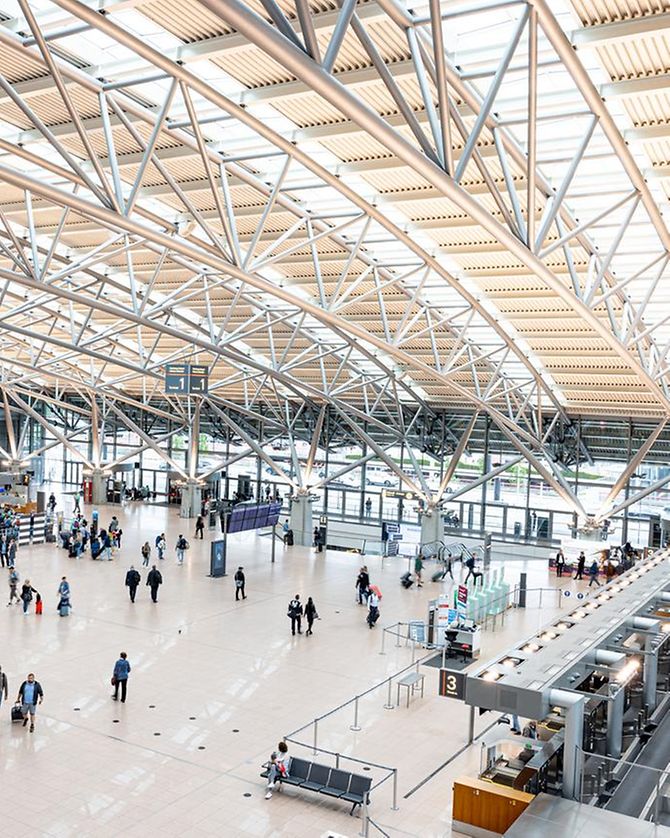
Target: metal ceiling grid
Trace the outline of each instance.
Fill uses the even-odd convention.
[[[152,129],[168,85],[159,80],[110,93],[125,116],[124,125],[103,125],[99,110],[84,114],[96,129],[94,154],[104,161],[109,201],[136,190],[134,213],[115,216],[95,206],[103,200],[87,146],[68,110],[62,89],[60,111],[48,92],[30,97],[40,118],[57,128],[63,147],[84,161],[59,183],[78,183],[83,199],[0,167],[0,177],[16,187],[7,218],[45,245],[56,240],[52,262],[81,257],[107,239],[95,236],[96,223],[119,233],[127,253],[109,256],[111,245],[100,250],[90,269],[71,272],[53,283],[53,300],[61,298],[88,323],[81,333],[127,320],[121,351],[132,366],[133,350],[141,362],[123,385],[142,389],[147,359],[158,370],[166,352],[205,353],[227,370],[249,358],[248,371],[274,399],[273,382],[300,397],[333,399],[331,370],[353,376],[349,397],[367,406],[431,393],[485,410],[526,456],[544,458],[542,410],[583,409],[614,402],[631,377],[640,382],[636,408],[642,413],[665,412],[663,392],[647,368],[663,359],[649,354],[649,338],[640,333],[622,287],[644,289],[644,282],[608,270],[640,254],[618,252],[628,230],[617,220],[596,235],[612,259],[597,255],[587,240],[569,240],[566,230],[579,224],[562,210],[544,232],[545,265],[560,282],[549,285],[538,260],[512,246],[501,225],[523,225],[533,186],[535,229],[549,214],[543,175],[527,172],[523,160],[523,110],[518,89],[523,67],[512,67],[493,109],[480,121],[482,99],[503,50],[467,63],[466,36],[458,38],[459,71],[473,73],[469,92],[449,76],[453,154],[462,164],[460,191],[449,190],[402,152],[368,173],[363,165],[340,170],[338,166],[386,154],[378,133],[358,129],[337,148],[337,130],[330,146],[301,134],[301,125],[356,124],[344,110],[306,84],[276,84],[272,62],[283,69],[282,79],[298,79],[299,73],[214,14],[195,2],[179,40],[198,44],[182,52],[156,29],[143,29],[141,2],[128,12],[109,3],[106,18],[86,17],[86,7],[68,1],[57,3],[94,29],[62,40],[74,55],[99,29],[133,55],[125,68],[117,57],[94,72],[106,81],[161,71],[181,84],[159,130]],[[394,88],[379,80],[362,54],[361,31],[341,26],[342,12],[333,5],[309,8],[319,30],[311,44],[326,52],[340,30],[343,36],[329,69],[366,106],[397,121],[399,99],[420,116],[413,128],[395,126],[406,147],[417,154],[434,121],[441,94],[435,66],[428,58],[427,26],[418,23],[419,41],[406,40],[396,7],[385,2],[356,5],[366,33],[394,80]],[[593,380],[608,398],[570,381],[564,391],[529,351],[537,320],[546,321],[551,306],[553,335],[565,328],[594,336],[611,352]],[[16,285],[35,295],[40,285],[30,274],[45,256],[30,257],[5,225],[0,240],[8,243],[1,269],[13,297]],[[557,189],[580,139],[573,123],[552,149],[551,136],[537,142],[537,157]],[[197,63],[213,58],[201,82],[125,35],[142,30],[146,44],[161,36],[163,56],[181,54]],[[538,124],[561,103],[575,109],[578,98],[565,99],[563,81],[550,79],[538,72]],[[226,38],[238,46],[255,90],[234,89],[232,74],[221,77]],[[597,213],[598,179],[580,176],[565,191],[566,205],[580,201],[585,215]],[[56,61],[70,91],[85,89],[89,101],[100,103],[111,95]],[[280,25],[297,14],[292,1],[273,7],[260,1],[247,7]],[[252,162],[227,163],[225,155],[239,153],[255,134],[267,144]],[[598,128],[583,157],[594,164],[607,150]],[[506,286],[537,275],[537,298],[529,303],[530,283],[513,299]],[[46,1],[38,13],[66,27],[73,21]],[[146,4],[153,26],[172,13],[172,4]],[[85,285],[99,268],[105,302],[97,303]],[[534,459],[565,498],[577,506],[550,465]],[[643,355],[625,346],[619,331],[628,324]],[[88,352],[92,364],[97,364],[91,386],[104,382],[106,366]],[[529,61],[531,23],[515,62]],[[17,314],[0,314],[15,337],[22,326]],[[30,126],[31,140],[39,158],[45,143],[41,132]],[[539,46],[540,64],[551,62],[543,34]],[[497,38],[501,44],[515,18],[507,16]],[[473,198],[495,223],[484,219],[464,197]],[[631,229],[645,225],[634,208],[629,219]],[[31,211],[19,207],[25,188],[32,199]],[[253,266],[239,250],[256,245]],[[152,111],[127,96],[136,88]],[[158,156],[159,148],[178,148],[178,154]],[[68,215],[50,209],[54,202],[68,208]],[[614,169],[606,173],[609,185],[618,184]],[[299,389],[300,375],[310,380],[310,389]],[[92,333],[93,347],[109,340]],[[88,349],[79,337],[74,355]],[[222,164],[231,179],[223,190]],[[283,139],[295,135],[295,152]],[[38,160],[30,171],[43,178]],[[346,215],[361,213],[347,228]],[[17,158],[5,149],[10,169]],[[233,183],[233,172],[250,183]],[[564,360],[552,360],[564,375]],[[119,180],[111,184],[115,161]]]

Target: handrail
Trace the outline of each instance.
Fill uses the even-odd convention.
[[[324,753],[335,757],[338,767],[340,758],[391,772],[370,789],[376,788],[393,776],[393,810],[397,810],[397,791],[398,769],[334,752],[318,746],[318,726],[320,722],[352,704],[354,705],[354,723],[350,728],[355,731],[362,729],[358,726],[358,704],[360,699],[387,684],[388,689],[387,704],[384,705],[385,709],[392,709],[391,694],[393,681],[407,671],[413,669],[419,670],[420,664],[434,655],[432,651],[418,660],[414,661],[366,690],[325,713],[315,718],[310,722],[292,731],[284,736],[284,740],[300,747],[311,748],[313,754]],[[312,745],[302,742],[296,738],[298,734],[311,727],[313,730],[313,741]]]
[[[293,737],[313,725],[314,721],[318,722],[332,715],[342,709],[354,703],[361,698],[387,684],[408,670],[419,666],[424,660],[432,656],[429,654],[420,659],[409,664],[361,693],[346,701],[322,715],[316,717],[310,722],[296,729],[288,734],[284,738],[289,742],[289,737]]]
[[[369,827],[371,826],[375,828],[384,838],[391,838],[390,834],[385,832],[378,824],[371,819],[369,815],[366,815],[365,823],[363,829],[362,835],[366,838],[369,838]]]

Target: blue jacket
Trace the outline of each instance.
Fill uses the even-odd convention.
[[[127,680],[131,669],[130,663],[122,658],[120,658],[115,664],[113,674],[117,681]]]

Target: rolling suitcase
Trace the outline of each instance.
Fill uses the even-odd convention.
[[[431,582],[436,582],[440,581],[444,579],[446,575],[446,569],[440,569],[433,574],[431,578]]]
[[[35,605],[35,614],[40,615],[43,613],[43,604],[41,599],[37,599]]]
[[[11,722],[23,722],[23,716],[20,704],[14,704],[11,709]]]
[[[405,589],[409,589],[413,583],[410,572],[406,572],[400,579],[402,585]]]
[[[70,605],[68,604],[62,604],[59,609],[59,613],[61,617],[65,617],[69,616],[70,610]]]

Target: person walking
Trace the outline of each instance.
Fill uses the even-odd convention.
[[[2,705],[3,697],[6,702],[8,696],[8,683],[7,676],[0,666],[0,706]]]
[[[129,674],[131,670],[131,666],[127,659],[127,652],[121,652],[119,657],[114,666],[112,679],[112,683],[114,687],[114,693],[111,698],[116,701],[118,700],[119,688],[121,692],[121,703],[125,703],[127,692],[127,685]]]
[[[471,576],[475,577],[475,581],[476,583],[475,561],[475,555],[471,554],[466,561],[465,564],[468,569],[468,572],[464,581],[465,586]]]
[[[448,573],[451,578],[452,582],[454,582],[453,569],[453,557],[451,552],[448,552],[445,561],[445,569],[443,578],[445,578]]]
[[[156,537],[155,544],[158,554],[158,559],[163,561],[166,547],[166,542],[165,535],[166,534],[162,533]]]
[[[54,493],[52,492],[49,497],[48,504],[48,508],[52,514],[52,516],[56,506],[56,499]]]
[[[127,586],[129,590],[130,601],[134,604],[136,595],[137,589],[141,582],[141,574],[131,565],[126,574],[125,581],[125,586]]]
[[[239,566],[236,572],[234,577],[236,593],[235,598],[237,602],[241,592],[242,599],[246,599],[245,588],[245,575],[243,571],[243,567]]]
[[[562,577],[565,565],[565,557],[562,549],[559,550],[556,556],[556,565],[557,577]]]
[[[315,605],[311,596],[308,599],[304,609],[304,613],[307,623],[307,627],[306,636],[313,635],[313,630],[312,628],[314,620],[319,618]]]
[[[161,573],[157,570],[156,565],[152,565],[152,570],[148,573],[147,578],[146,585],[150,587],[152,601],[156,604],[159,587],[163,582]]]
[[[76,513],[80,513],[80,494],[78,490],[74,495],[74,507],[73,512]]]
[[[356,584],[358,603],[362,605],[364,597],[367,603],[368,592],[370,581],[369,573],[367,567],[368,566],[362,566],[357,577]]]
[[[188,542],[183,534],[179,534],[178,539],[176,545],[176,549],[177,561],[179,565],[183,565],[185,554],[185,552],[188,548]]]
[[[414,567],[417,583],[417,587],[423,587],[422,580],[423,560],[420,553],[415,557]]]
[[[151,549],[150,545],[147,540],[142,547],[141,550],[142,558],[143,556],[142,565],[144,567],[148,567],[151,553]]]
[[[30,673],[20,687],[17,698],[17,703],[21,705],[21,710],[23,717],[23,728],[27,725],[30,716],[30,732],[34,731],[35,714],[37,703],[41,704],[43,700],[43,690],[39,682],[36,681],[33,673]]]
[[[15,599],[18,605],[21,601],[17,591],[19,579],[19,575],[15,568],[10,568],[9,571],[8,581],[9,587],[9,600],[6,607],[9,607],[12,603]]]
[[[204,519],[202,515],[199,515],[196,521],[195,530],[195,537],[197,538],[199,537],[202,541],[204,538]]]
[[[299,594],[296,594],[294,598],[289,602],[287,615],[291,620],[291,627],[292,635],[295,635],[297,630],[298,634],[302,633],[301,628],[301,620],[303,613],[303,606],[300,600]]]
[[[23,612],[25,616],[27,614],[29,605],[32,600],[34,594],[38,594],[37,590],[32,587],[30,580],[27,579],[22,586],[21,593],[20,597],[23,603]]]
[[[371,630],[379,617],[379,598],[375,591],[371,590],[368,599],[368,609],[367,622]]]
[[[589,583],[588,587],[590,588],[594,583],[598,586],[600,586],[599,578],[599,568],[598,563],[595,558],[589,568]]]
[[[584,552],[581,550],[578,559],[576,575],[575,574],[574,580],[582,580],[585,567],[586,558]]]

